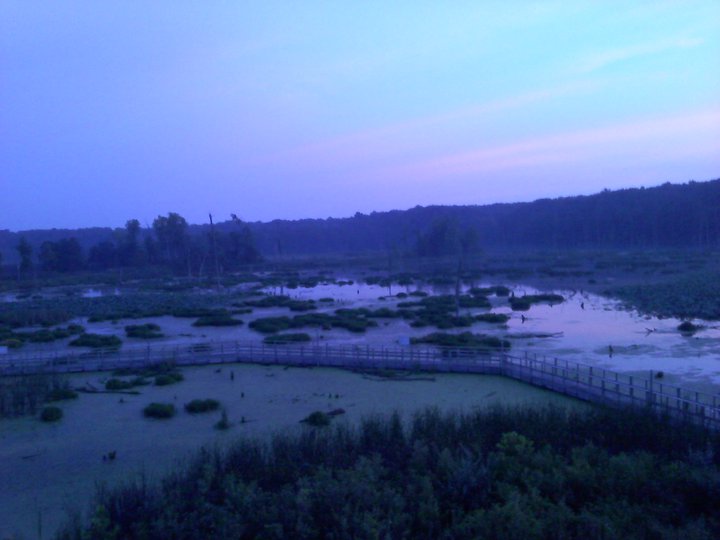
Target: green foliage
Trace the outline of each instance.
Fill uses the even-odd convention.
[[[51,406],[47,406],[42,409],[40,416],[40,420],[44,422],[55,422],[60,420],[63,415],[63,411],[59,407]]]
[[[97,348],[119,348],[122,344],[121,339],[113,335],[103,335],[88,333],[83,333],[77,338],[69,342],[69,346]]]
[[[496,409],[461,414],[424,410],[405,423],[398,415],[366,418],[354,428],[346,424],[274,436],[270,441],[240,439],[226,452],[203,450],[191,464],[152,487],[142,482],[100,492],[94,505],[107,509],[101,520],[93,518],[81,529],[60,538],[77,540],[97,529],[112,530],[120,538],[508,538],[720,538],[720,518],[716,510],[720,501],[720,472],[715,464],[697,464],[697,451],[720,456],[720,435],[688,424],[675,424],[640,411],[595,409],[569,411],[553,408]]]
[[[145,417],[152,418],[165,419],[173,417],[176,413],[176,407],[171,403],[161,403],[153,402],[148,405],[143,409],[143,413]]]
[[[306,333],[290,333],[288,334],[281,334],[266,336],[263,340],[263,344],[276,345],[280,345],[296,343],[311,342],[311,336]]]
[[[125,326],[125,330],[127,338],[154,339],[160,338],[164,337],[158,324],[150,323],[145,323],[147,324]]]
[[[201,413],[208,412],[216,410],[220,407],[220,402],[214,399],[195,399],[184,405],[185,410],[189,413]]]

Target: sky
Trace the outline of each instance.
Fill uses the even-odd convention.
[[[235,214],[248,221],[334,217],[436,204],[483,204],[518,201],[720,177],[720,1],[529,1],[277,1],[0,0],[0,229],[63,228],[122,225],[133,217],[148,225],[157,216],[175,210],[192,223],[205,223],[210,211],[219,222]]]

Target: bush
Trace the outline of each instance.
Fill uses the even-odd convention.
[[[300,422],[305,423],[312,426],[318,427],[326,426],[330,424],[331,417],[327,414],[321,411],[314,411]]]
[[[153,402],[148,405],[143,409],[143,413],[145,417],[152,418],[165,419],[170,418],[174,416],[176,412],[175,406],[170,403],[161,403]]]
[[[121,339],[113,335],[103,335],[88,333],[84,333],[77,338],[69,342],[69,346],[97,348],[119,348],[122,344]]]
[[[185,410],[189,413],[201,413],[208,412],[216,410],[220,407],[220,402],[216,400],[212,399],[196,399],[184,405]]]
[[[155,377],[154,384],[157,386],[164,386],[174,384],[180,382],[184,380],[184,376],[179,372],[171,372],[158,375]]]
[[[42,409],[40,416],[41,421],[46,422],[53,422],[57,421],[61,419],[63,415],[63,411],[59,408],[54,406],[47,406]]]

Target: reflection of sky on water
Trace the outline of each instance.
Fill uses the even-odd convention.
[[[511,315],[506,326],[476,323],[471,331],[502,336],[524,334],[553,334],[553,337],[526,337],[512,340],[514,351],[520,353],[526,351],[624,371],[649,370],[661,370],[690,377],[710,376],[720,383],[720,322],[699,322],[707,327],[692,336],[685,336],[676,331],[680,320],[641,315],[634,311],[623,309],[621,302],[585,292],[561,290],[554,291],[567,299],[561,305],[535,304],[527,312],[513,312],[504,298],[491,296],[492,311]],[[393,307],[397,301],[419,300],[412,297],[404,299],[390,298],[379,302],[377,297],[389,295],[387,287],[356,283],[349,286],[323,285],[313,288],[298,288],[284,291],[291,297],[301,299],[336,298],[339,302],[322,310],[331,310],[341,306]],[[394,344],[400,336],[418,336],[437,330],[431,327],[416,329],[399,320],[380,320],[380,326],[363,335],[324,336],[328,341],[361,344]],[[453,294],[454,286],[405,287],[393,285],[392,294],[419,289],[432,294]],[[512,288],[515,296],[541,292],[529,286],[518,285]],[[482,313],[488,310],[472,309],[468,313]],[[479,283],[477,287],[488,287],[493,283]],[[462,332],[469,328],[461,328],[453,331]],[[612,345],[613,355],[608,354]]]

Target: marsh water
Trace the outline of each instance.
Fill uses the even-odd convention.
[[[63,419],[55,424],[45,424],[32,417],[4,420],[0,424],[0,539],[19,532],[26,538],[38,538],[38,525],[42,525],[46,538],[74,511],[86,511],[97,486],[133,481],[153,480],[194,455],[201,446],[223,446],[241,436],[257,437],[306,429],[298,422],[313,411],[342,408],[346,412],[332,422],[356,422],[364,416],[397,411],[406,416],[423,407],[438,407],[442,410],[472,410],[497,404],[553,404],[575,407],[586,406],[569,398],[501,377],[445,374],[411,380],[383,380],[336,369],[286,369],[277,366],[225,365],[221,367],[184,368],[185,382],[165,387],[143,386],[139,395],[111,394],[81,394],[77,400],[59,403],[64,411]],[[189,400],[211,398],[221,401],[233,426],[227,432],[212,429],[219,418],[219,412],[191,415],[181,409]],[[150,402],[173,402],[179,410],[175,418],[167,420],[143,419],[142,408]],[[108,373],[72,375],[72,386],[82,386],[88,383],[99,386],[109,377]],[[102,459],[111,450],[118,453],[112,462]]]
[[[677,328],[681,321],[674,318],[659,318],[627,309],[618,301],[584,291],[563,289],[543,290],[520,284],[507,284],[515,296],[551,292],[562,295],[566,301],[556,304],[535,304],[527,311],[512,311],[506,297],[490,296],[491,308],[462,309],[460,313],[473,315],[490,312],[509,314],[510,318],[506,324],[475,323],[471,328],[454,328],[445,332],[472,332],[497,336],[510,340],[513,354],[535,354],[599,366],[618,371],[644,373],[663,371],[673,383],[702,386],[705,391],[720,383],[720,322],[694,321],[703,328],[692,334],[681,333]],[[89,322],[85,319],[76,319],[90,332],[107,335],[114,334],[123,339],[125,348],[153,346],[169,346],[207,341],[239,341],[260,343],[264,336],[249,328],[247,323],[261,317],[292,316],[296,314],[283,307],[254,308],[252,313],[238,316],[247,324],[239,327],[193,327],[194,319],[167,316],[125,321]],[[340,308],[397,308],[398,302],[419,300],[405,295],[418,290],[432,295],[455,294],[454,286],[391,286],[369,285],[358,281],[342,280],[349,284],[321,283],[314,287],[281,288],[272,286],[263,290],[268,294],[284,294],[299,300],[333,299],[332,303],[318,302],[316,312],[331,313]],[[353,333],[343,329],[322,330],[314,328],[298,329],[311,335],[313,343],[382,346],[406,344],[410,338],[418,337],[437,331],[435,327],[414,328],[404,318],[377,319],[378,326],[363,333]],[[139,324],[150,321],[159,325],[166,337],[150,341],[124,337],[124,324]],[[55,350],[66,347],[66,340],[48,344],[27,344],[23,350],[30,353],[34,350]],[[475,283],[479,287],[491,286],[495,283]],[[466,293],[470,285],[463,285],[462,291]],[[116,294],[113,289],[104,294]]]

